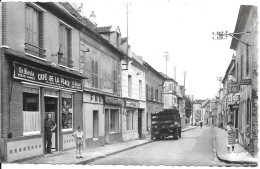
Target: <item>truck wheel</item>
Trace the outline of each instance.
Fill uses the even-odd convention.
[[[179,129],[179,138],[181,138],[181,129]]]

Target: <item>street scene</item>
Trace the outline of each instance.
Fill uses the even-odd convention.
[[[60,167],[64,169],[70,165],[77,165],[77,167],[131,166],[208,167],[258,167],[258,161],[258,42],[259,22],[257,1],[231,0],[227,3],[223,0],[209,2],[201,0],[110,0],[87,0],[80,2],[52,2],[0,1],[0,88],[0,165],[7,168],[16,166],[23,167]]]

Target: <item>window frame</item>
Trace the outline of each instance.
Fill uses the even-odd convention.
[[[119,133],[119,109],[110,109],[110,114],[109,112],[110,116],[109,118],[110,123],[109,130],[110,134],[117,133]],[[112,128],[112,121],[115,120],[114,125],[115,126],[113,131]],[[112,114],[115,114],[115,116],[113,116],[114,118],[112,119]]]
[[[73,93],[67,92],[62,92],[61,97],[61,101],[63,101],[64,94],[65,95],[71,95],[71,107],[72,111],[71,124],[71,128],[64,128],[61,126],[62,133],[63,132],[73,131],[73,126],[74,112],[74,102]],[[62,122],[64,122],[62,120],[64,119],[61,119],[61,123]],[[62,118],[62,112],[61,114],[61,118]],[[64,97],[67,98],[69,97]]]
[[[94,88],[98,89],[99,83],[99,78],[98,74],[99,70],[99,64],[97,60],[93,59],[91,59],[91,87]]]
[[[113,93],[118,93],[118,71],[115,69],[113,69],[113,74],[112,72],[113,76],[113,81],[112,79],[113,83]]]
[[[128,75],[128,97],[131,98],[132,98],[132,75]]]
[[[23,111],[23,136],[34,135],[42,134],[41,133],[41,110],[40,112],[41,108],[41,103],[40,105],[41,101],[40,89],[39,87],[31,86],[23,85],[23,89],[26,88],[37,89],[38,91],[38,111],[24,111],[24,108]],[[24,124],[25,126],[24,121],[24,112],[34,112],[38,113],[39,117],[39,131],[32,131],[26,132],[24,131],[25,127]],[[24,92],[24,91],[21,93],[27,93],[29,92]],[[24,102],[23,103],[24,105]]]

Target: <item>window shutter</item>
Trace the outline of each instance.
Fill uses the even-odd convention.
[[[98,88],[98,62],[95,61],[95,87]]]

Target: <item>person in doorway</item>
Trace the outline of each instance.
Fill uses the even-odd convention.
[[[202,129],[202,122],[200,122],[200,126]]]
[[[79,125],[77,129],[72,135],[76,140],[76,158],[83,158],[83,156],[81,156],[81,152],[83,149],[83,132],[81,130]]]
[[[227,145],[228,152],[233,152],[234,152],[235,137],[235,132],[233,122],[228,122],[227,130],[228,134],[228,147]],[[230,147],[232,147],[232,151],[230,149]]]
[[[47,115],[47,118],[45,118],[45,124],[44,122],[45,132],[45,148],[46,146],[46,142],[47,144],[47,149],[46,153],[51,154],[52,154],[51,150],[52,144],[52,131],[54,131],[56,127],[56,125],[54,121],[52,120],[51,119],[51,115],[49,112]]]

